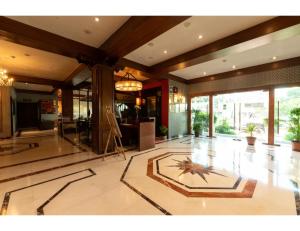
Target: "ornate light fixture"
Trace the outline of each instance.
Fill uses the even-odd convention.
[[[127,72],[120,80],[115,83],[115,89],[119,91],[138,91],[142,90],[142,84],[141,82],[136,80],[136,79],[132,74]]]
[[[12,86],[12,84],[14,80],[13,78],[9,78],[7,74],[7,70],[3,69],[0,69],[0,86]]]

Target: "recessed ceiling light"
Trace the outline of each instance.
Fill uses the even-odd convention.
[[[149,47],[153,47],[154,45],[155,44],[151,42],[147,44]]]
[[[167,54],[167,50],[164,50],[163,53],[166,54]]]
[[[86,30],[85,28],[84,33],[89,34],[91,34],[91,31],[87,29]]]
[[[273,56],[272,59],[275,60],[278,58],[275,56]]]
[[[99,22],[100,19],[97,17],[94,18],[95,22]]]
[[[203,72],[203,75],[207,75],[207,73],[205,72]]]
[[[202,39],[203,37],[204,36],[200,35],[199,34],[198,39]]]
[[[26,53],[23,54],[28,57],[30,56],[30,54]]]
[[[25,84],[28,85],[27,81]]]
[[[192,24],[190,22],[186,22],[182,25],[184,25],[185,28],[186,26],[186,28],[190,26]]]
[[[9,56],[13,59],[15,59],[17,57],[15,56]]]
[[[234,65],[231,67],[234,69],[237,67]]]

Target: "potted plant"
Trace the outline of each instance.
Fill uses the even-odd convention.
[[[300,106],[299,108],[295,108],[290,111],[290,118],[289,135],[289,139],[291,140],[292,144],[292,150],[300,152]]]
[[[193,128],[195,135],[195,137],[199,137],[200,133],[202,136],[203,128],[201,127],[201,123],[198,122],[193,124]]]
[[[167,139],[168,128],[162,125],[162,126],[159,127],[161,135],[163,135],[160,137],[164,140]]]
[[[256,140],[256,137],[253,136],[253,133],[256,129],[256,125],[252,123],[249,123],[246,128],[246,131],[251,135],[246,137],[247,139],[248,145],[254,145]]]

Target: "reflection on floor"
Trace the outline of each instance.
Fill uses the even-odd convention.
[[[300,214],[300,200],[299,193],[300,153],[292,152],[290,146],[273,147],[261,144],[251,147],[246,145],[246,141],[235,141],[229,138],[195,138],[190,136],[158,143],[154,149],[142,152],[130,151],[125,152],[128,158],[125,162],[122,156],[107,156],[103,162],[102,157],[91,152],[86,148],[76,145],[68,139],[63,139],[55,135],[39,135],[35,136],[28,135],[16,139],[1,141],[0,146],[7,142],[16,146],[21,143],[31,143],[38,144],[35,148],[27,149],[12,155],[0,155],[0,199],[2,203],[0,211],[2,215],[19,214],[36,214],[40,215],[61,214],[164,214],[200,214]]]

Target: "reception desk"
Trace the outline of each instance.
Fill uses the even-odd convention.
[[[122,135],[122,140],[125,145],[136,143],[138,147],[139,151],[150,149],[155,147],[155,124],[154,120],[149,120],[151,121],[141,121],[137,123],[133,124],[125,123],[121,123],[119,124]]]

